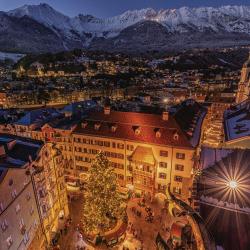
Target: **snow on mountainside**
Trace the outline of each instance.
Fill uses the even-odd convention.
[[[55,27],[62,30],[67,30],[72,28],[70,23],[71,19],[68,17],[55,10],[47,4],[41,4],[37,5],[25,5],[21,7],[14,10],[8,12],[9,15],[19,17],[25,16],[25,15],[30,17],[39,22],[46,25],[46,26]]]
[[[108,18],[99,18],[89,15],[80,14],[74,17],[69,17],[55,10],[47,4],[41,4],[37,5],[26,5],[6,13],[10,17],[19,18],[28,17],[50,29],[59,39],[64,49],[85,48],[105,49],[104,44],[109,48],[114,49],[118,47],[125,51],[128,44],[132,50],[135,44],[138,48],[142,45],[143,49],[155,49],[166,48],[170,46],[174,49],[175,44],[182,49],[184,45],[189,48],[196,46],[202,46],[211,47],[217,44],[229,46],[243,44],[250,44],[250,6],[223,6],[218,8],[208,7],[192,8],[184,7],[177,9],[164,9],[157,11],[150,8],[138,10],[129,10],[120,15]],[[141,36],[147,40],[141,39],[136,29],[138,28],[142,32]],[[154,32],[154,28],[163,33],[159,34]],[[143,32],[147,32],[146,38]],[[142,27],[139,26],[144,23]]]
[[[13,15],[18,17],[26,15],[45,25],[67,32],[73,30],[79,33],[84,32],[90,33],[96,36],[116,35],[123,29],[143,20],[155,21],[163,25],[171,32],[186,32],[192,29],[199,31],[203,31],[209,29],[215,32],[223,31],[234,32],[250,33],[250,6],[224,6],[217,8],[209,7],[193,8],[183,7],[179,9],[165,9],[157,11],[150,8],[138,10],[128,11],[120,15],[114,17],[103,19],[94,17],[90,15],[83,15],[81,14],[72,18],[66,16],[55,10],[47,4],[41,4],[39,5],[24,5],[24,6],[8,12],[9,15]]]

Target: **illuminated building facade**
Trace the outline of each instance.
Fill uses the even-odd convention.
[[[247,99],[249,97],[250,91],[250,55],[249,53],[249,57],[247,61],[243,64],[243,69],[242,67],[240,82],[239,82],[237,94],[236,99],[236,103],[240,103]]]
[[[53,148],[51,144],[44,144],[38,141],[7,135],[0,135],[0,151],[1,155],[0,168],[0,241],[1,250],[10,249],[44,249],[50,243],[53,236],[64,222],[64,218],[68,216],[68,207],[66,189],[64,183],[62,156],[60,152]]]
[[[138,192],[149,193],[153,195],[159,192],[165,192],[168,184],[171,184],[171,191],[184,199],[190,198],[190,188],[192,184],[192,173],[196,150],[192,140],[176,121],[176,117],[172,117],[167,111],[161,115],[145,114],[140,113],[111,111],[109,107],[105,107],[103,112],[94,112],[73,131],[73,152],[76,175],[84,180],[91,165],[91,161],[100,150],[103,151],[108,158],[113,164],[118,181],[121,187],[133,189]],[[190,103],[191,110],[193,103]]]

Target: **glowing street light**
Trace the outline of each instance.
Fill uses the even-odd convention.
[[[233,180],[230,180],[228,184],[228,185],[231,189],[235,189],[239,186],[238,185],[237,181]]]

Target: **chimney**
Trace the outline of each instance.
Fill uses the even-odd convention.
[[[165,121],[168,121],[169,119],[169,113],[167,111],[163,111],[162,115],[162,119]]]
[[[110,115],[111,108],[109,107],[111,106],[105,106],[104,109],[104,114],[106,115]]]

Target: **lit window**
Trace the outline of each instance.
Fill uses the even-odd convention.
[[[166,185],[158,184],[158,190],[161,191],[166,191],[167,187]]]
[[[13,240],[11,236],[9,236],[6,240],[8,248],[10,248],[13,243]]]
[[[6,219],[1,223],[1,228],[3,232],[8,228],[8,223]]]
[[[17,203],[15,210],[17,214],[21,209],[21,206],[18,204]]]
[[[176,153],[176,158],[179,159],[185,159],[185,154],[183,153]]]
[[[176,164],[175,166],[175,170],[180,171],[184,171],[184,166],[179,164]]]
[[[184,177],[179,176],[175,176],[174,179],[176,182],[182,182],[183,178]]]
[[[181,194],[181,188],[177,187],[174,187],[173,190],[173,192],[177,194]]]
[[[166,179],[167,177],[168,176],[164,173],[159,173],[158,177],[161,179]]]
[[[159,162],[159,166],[162,168],[167,168],[167,163],[165,162]]]
[[[0,214],[4,209],[4,207],[2,202],[0,202]]]
[[[164,157],[168,157],[168,151],[165,151],[161,150],[160,152],[160,156]]]

